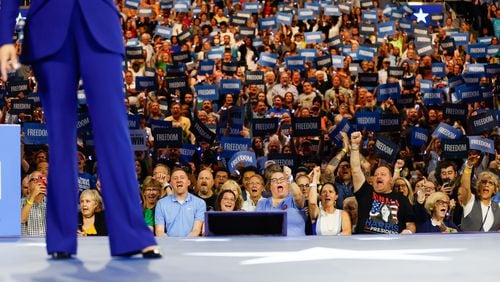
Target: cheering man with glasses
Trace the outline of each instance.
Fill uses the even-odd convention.
[[[278,211],[285,210],[287,213],[287,236],[300,236],[305,235],[305,214],[303,210],[304,204],[304,198],[302,193],[295,183],[289,184],[286,176],[282,171],[272,173],[269,182],[272,196],[270,198],[266,198],[258,202],[256,211]],[[289,190],[290,187],[291,193]]]
[[[46,232],[46,203],[47,181],[40,171],[35,171],[30,175],[28,177],[28,195],[22,199],[21,222],[21,226],[22,236],[45,236]]]

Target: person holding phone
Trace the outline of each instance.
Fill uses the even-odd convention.
[[[112,256],[129,256],[142,253],[144,258],[157,258],[161,257],[153,235],[145,224],[142,214],[138,185],[136,178],[132,148],[123,98],[123,85],[122,64],[124,53],[123,36],[120,26],[120,15],[114,3],[110,0],[88,1],[64,0],[32,0],[25,25],[21,62],[31,64],[38,82],[38,90],[45,113],[49,144],[49,171],[47,203],[46,231],[47,252],[55,259],[68,259],[77,253],[77,237],[75,231],[78,227],[77,212],[78,193],[77,146],[77,91],[79,80],[82,79],[92,122],[104,201],[106,208],[106,220]],[[0,11],[0,69],[3,81],[7,79],[7,73],[19,67],[16,49],[12,39],[16,18],[19,13],[19,0],[2,0]]]
[[[21,214],[21,232],[22,236],[45,236],[46,232],[46,213],[47,203],[46,199],[47,189],[47,180],[40,171],[35,171],[27,176],[28,182],[28,195],[21,200],[22,205]]]

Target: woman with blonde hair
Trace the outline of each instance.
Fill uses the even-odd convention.
[[[406,178],[400,177],[394,180],[393,191],[402,193],[405,197],[407,197],[409,201],[412,206],[414,205],[414,195],[413,191],[412,186],[409,181]]]
[[[427,199],[424,205],[425,209],[430,216],[427,220],[417,227],[417,232],[426,233],[431,232],[452,233],[456,233],[458,228],[451,219],[446,219],[448,212],[450,208],[450,199],[448,195],[442,192],[433,192]]]
[[[467,161],[461,180],[461,186],[459,189],[459,201],[464,210],[462,219],[461,228],[464,231],[481,231],[485,232],[494,231],[500,231],[500,203],[493,202],[492,198],[497,192],[499,188],[499,178],[493,173],[488,171],[484,171],[479,174],[476,183],[476,196],[471,191],[471,176],[473,168],[470,157]]]
[[[80,236],[106,236],[107,232],[105,223],[103,210],[104,210],[102,199],[98,191],[96,190],[87,189],[82,192],[80,196],[80,210],[78,218],[79,220],[79,228],[76,233]]]
[[[221,194],[222,193],[227,190],[228,190],[232,191],[235,195],[236,197],[236,201],[234,210],[240,210],[243,205],[242,191],[240,185],[235,181],[231,179],[229,179],[223,184],[217,193],[217,195]]]

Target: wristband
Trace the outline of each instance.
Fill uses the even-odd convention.
[[[472,172],[472,170],[468,168],[465,168],[463,172],[465,174],[471,174]]]
[[[347,150],[344,146],[344,149],[343,147],[341,151],[345,153],[346,154],[347,154]]]
[[[34,203],[34,202],[28,199],[26,201],[27,206],[28,205],[33,205]]]

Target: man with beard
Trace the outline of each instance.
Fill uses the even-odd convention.
[[[207,169],[203,169],[205,170],[200,171],[197,178],[196,186],[196,190],[197,196],[205,201],[207,211],[215,210],[216,196],[213,191],[214,185],[214,179],[212,173]]]
[[[451,201],[450,209],[449,213],[452,218],[454,223],[458,226],[461,224],[463,210],[462,206],[456,204],[459,198],[458,194],[460,183],[460,178],[457,170],[457,166],[454,162],[450,161],[443,161],[438,164],[435,172],[435,176],[438,182],[439,186],[437,190],[446,194],[450,197]],[[469,164],[475,165],[479,159],[471,156]]]
[[[338,166],[334,185],[337,191],[338,197],[336,203],[336,208],[342,209],[344,200],[349,197],[353,196],[353,192],[352,175],[350,166],[349,161],[345,160],[341,162]]]
[[[351,134],[351,157],[350,161],[353,181],[354,194],[359,204],[358,223],[356,226],[356,233],[400,234],[411,234],[416,232],[415,217],[413,210],[407,198],[401,194],[392,190],[392,170],[386,166],[380,166],[375,170],[373,186],[367,183],[366,178],[361,168],[361,160],[359,151],[362,138],[362,133],[358,131]]]

